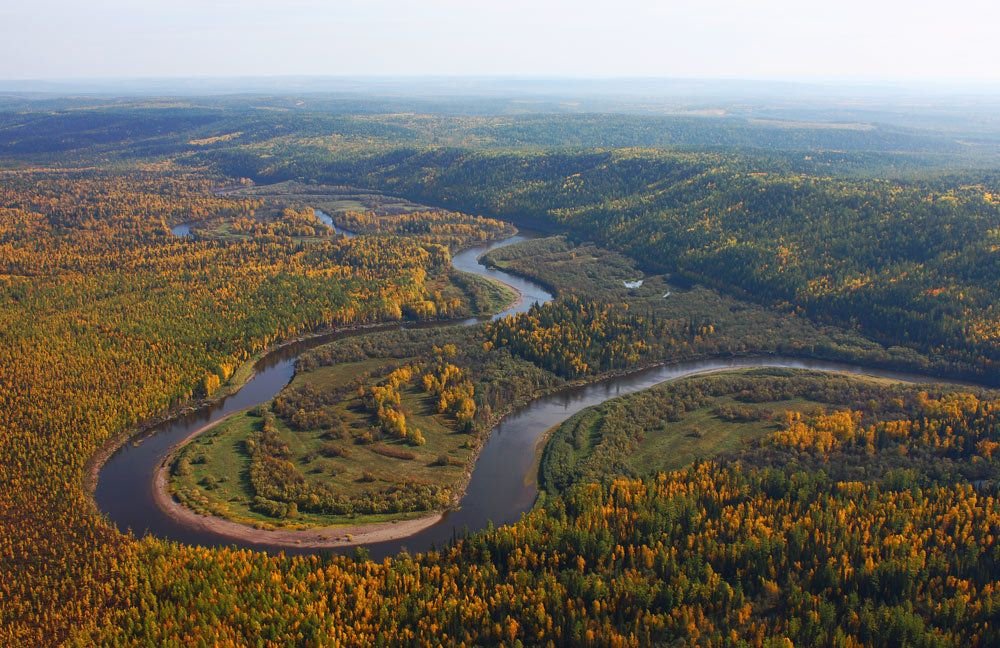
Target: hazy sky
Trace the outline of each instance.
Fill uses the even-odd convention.
[[[1000,2],[989,0],[624,0],[609,2],[587,0],[155,0],[0,0],[0,79],[111,77],[305,75],[424,75],[623,76],[939,80],[1000,80]]]

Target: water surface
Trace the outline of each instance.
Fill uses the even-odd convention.
[[[337,339],[401,328],[399,322],[361,330],[338,332],[294,343],[269,354],[257,363],[254,376],[237,392],[212,405],[155,427],[138,439],[123,446],[112,455],[100,471],[95,492],[95,499],[101,511],[121,530],[130,530],[139,535],[151,534],[187,543],[213,546],[234,544],[232,540],[206,531],[192,530],[163,512],[156,504],[153,494],[153,476],[161,463],[175,445],[194,432],[231,414],[271,400],[288,384],[294,375],[296,358],[304,351]],[[463,250],[454,256],[453,263],[457,269],[496,279],[513,286],[522,293],[522,300],[494,317],[525,311],[535,302],[547,302],[553,298],[549,293],[533,282],[493,269],[488,269],[478,262],[478,257],[491,249],[533,238],[531,234],[522,233],[504,240]],[[455,323],[415,323],[403,325],[409,327],[447,326]],[[187,236],[190,227],[179,225],[172,230]],[[483,319],[471,318],[460,323],[467,326],[480,323]],[[258,548],[278,548],[249,544]],[[354,233],[338,230],[349,237]]]
[[[778,357],[703,360],[652,368],[547,395],[510,414],[493,430],[478,459],[469,484],[458,509],[446,513],[439,523],[404,539],[367,545],[373,557],[392,555],[402,550],[421,551],[448,543],[456,534],[482,529],[491,522],[498,525],[516,521],[537,499],[537,451],[546,431],[584,409],[616,397],[641,391],[662,383],[707,372],[748,367],[779,367],[862,374],[909,382],[933,382],[926,376],[831,362]],[[155,503],[153,496],[153,475],[172,447],[195,431],[230,414],[272,400],[293,377],[295,360],[302,352],[335,339],[395,328],[400,324],[390,324],[373,329],[335,333],[292,344],[268,355],[257,364],[255,376],[238,392],[205,409],[168,422],[151,430],[138,445],[126,444],[111,457],[100,472],[95,495],[99,507],[118,528],[192,544],[212,546],[234,545],[291,553],[310,551],[258,543],[237,542],[209,531],[192,529],[166,515]],[[495,317],[527,310],[535,302],[545,303],[553,298],[545,289],[531,281],[482,265],[478,258],[487,251],[531,238],[523,233],[501,241],[464,250],[452,258],[457,269],[504,282],[520,291],[524,299]],[[482,321],[472,318],[461,323],[469,326]],[[448,324],[427,323],[416,326],[443,326]]]

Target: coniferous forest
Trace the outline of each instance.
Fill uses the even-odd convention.
[[[734,100],[724,116],[652,112],[644,105],[524,106],[492,96],[448,100],[353,95],[75,98],[0,96],[0,644],[9,645],[989,646],[1000,643],[1000,125],[985,117],[960,122],[950,113],[847,112],[837,121],[821,103],[747,117]],[[109,465],[153,445],[164,424],[216,408],[269,380],[276,357],[288,371],[272,392],[167,445],[135,488],[105,481]],[[131,491],[157,491],[156,514],[175,525],[214,529],[211,543],[120,523],[101,498],[128,498]],[[491,500],[502,501],[510,483],[532,495],[513,518],[453,529],[449,520],[478,501],[476,472],[497,469]],[[506,424],[533,432],[517,458],[492,454]],[[545,403],[565,410],[524,424]]]

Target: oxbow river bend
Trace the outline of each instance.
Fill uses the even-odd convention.
[[[514,522],[534,504],[537,494],[537,449],[548,430],[581,410],[614,398],[689,376],[728,369],[755,367],[797,368],[869,375],[910,382],[931,382],[929,377],[831,362],[778,357],[703,360],[656,367],[570,389],[537,399],[504,419],[492,432],[483,448],[458,509],[446,513],[438,523],[403,539],[365,545],[374,559],[404,550],[421,551],[448,543],[456,534],[482,529],[492,522],[497,525]],[[256,549],[292,553],[320,551],[285,545],[236,541],[211,531],[191,528],[162,511],[154,500],[153,479],[159,466],[178,443],[200,429],[234,413],[273,399],[293,377],[296,358],[306,350],[340,338],[399,328],[399,323],[376,328],[327,334],[282,347],[256,363],[255,376],[234,394],[202,410],[171,420],[148,431],[138,444],[126,443],[108,459],[99,474],[94,497],[100,509],[121,531],[130,530],[139,535],[151,534],[185,543],[212,546],[237,545]],[[478,258],[487,251],[533,237],[524,233],[491,244],[469,248],[455,255],[452,262],[457,269],[504,282],[521,292],[521,301],[494,317],[525,311],[535,302],[544,303],[553,297],[536,283],[482,265]],[[469,318],[460,325],[473,325],[483,320]],[[456,324],[436,323],[415,326],[444,326]]]

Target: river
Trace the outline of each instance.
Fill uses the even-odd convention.
[[[483,529],[490,521],[497,525],[514,522],[533,505],[537,496],[537,451],[546,431],[585,408],[662,383],[707,372],[746,367],[783,367],[869,375],[910,382],[932,382],[928,377],[846,364],[778,357],[703,360],[656,367],[564,390],[538,399],[507,416],[492,431],[479,456],[466,491],[458,509],[446,512],[440,522],[406,538],[366,545],[373,558],[397,554],[400,550],[421,551],[448,543],[456,534]],[[293,377],[296,358],[305,351],[335,339],[401,328],[397,323],[368,329],[333,333],[284,346],[258,361],[254,376],[238,392],[204,409],[155,426],[136,443],[126,443],[112,455],[100,470],[94,496],[100,509],[121,531],[131,530],[138,535],[150,534],[185,543],[212,546],[236,545],[265,550],[297,553],[315,550],[253,542],[237,542],[211,531],[191,528],[162,511],[154,500],[153,477],[174,446],[196,431],[231,414],[273,399]],[[520,291],[523,299],[495,317],[525,311],[535,302],[543,303],[553,298],[544,288],[528,280],[482,265],[478,258],[487,251],[532,238],[522,233],[504,240],[463,250],[452,257],[455,268],[506,283]],[[483,321],[472,317],[460,324],[471,325]],[[449,323],[427,323],[413,326],[445,326]]]

